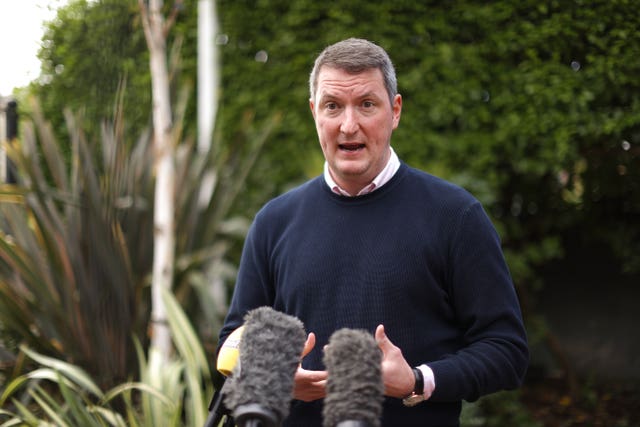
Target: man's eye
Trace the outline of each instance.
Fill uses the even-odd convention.
[[[374,106],[374,103],[371,101],[364,101],[363,103],[363,107],[368,108],[370,108]]]
[[[325,108],[328,110],[334,110],[338,108],[337,104],[333,102],[330,102],[325,104]]]

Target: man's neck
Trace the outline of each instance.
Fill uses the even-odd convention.
[[[389,154],[384,168],[371,181],[364,183],[356,184],[348,188],[345,186],[340,186],[334,178],[326,161],[324,165],[324,175],[325,181],[334,192],[341,195],[351,197],[362,195],[373,191],[379,188],[391,179],[398,169],[400,165],[399,158],[391,147],[389,147]]]

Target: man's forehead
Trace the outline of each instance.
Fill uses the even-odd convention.
[[[369,79],[379,79],[382,83],[383,79],[382,71],[378,68],[368,68],[355,71],[351,71],[346,68],[327,65],[323,65],[318,72],[318,81],[325,79],[330,75],[335,77],[340,76],[344,79],[361,78],[363,77]]]
[[[319,94],[328,93],[335,91],[343,91],[345,90],[361,92],[374,92],[378,90],[384,90],[384,84],[380,70],[375,68],[364,70],[362,72],[354,73],[341,69],[333,68],[327,68],[323,67],[320,72],[318,78],[318,90]]]

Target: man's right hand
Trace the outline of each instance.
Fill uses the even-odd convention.
[[[326,386],[328,374],[327,371],[313,371],[303,369],[300,363],[296,372],[294,379],[294,398],[302,401],[309,402],[326,397]],[[315,347],[316,339],[314,333],[309,333],[302,352],[301,358],[303,358]]]

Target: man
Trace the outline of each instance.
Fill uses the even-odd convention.
[[[401,120],[402,98],[398,92],[394,68],[384,49],[362,39],[347,39],[326,48],[317,58],[310,78],[310,106],[325,159],[324,174],[267,203],[255,218],[245,243],[231,306],[220,335],[220,343],[241,324],[246,311],[265,305],[300,318],[309,333],[295,381],[295,397],[285,426],[320,426],[327,374],[322,364],[322,350],[332,333],[343,327],[371,330],[383,354],[382,371],[386,394],[382,426],[458,426],[462,398],[472,402],[484,394],[519,387],[528,363],[528,349],[519,305],[496,231],[478,201],[461,188],[402,163],[390,146],[391,136]]]

